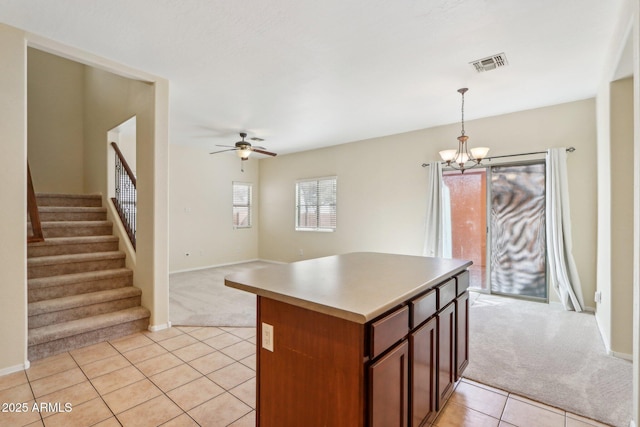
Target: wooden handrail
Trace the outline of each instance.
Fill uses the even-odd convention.
[[[44,241],[43,232],[38,210],[37,202],[32,179],[28,162],[27,163],[27,206],[32,229],[32,236],[28,236],[27,241],[30,243]]]
[[[136,178],[123,155],[118,146],[116,142],[111,142],[111,146],[113,147],[121,162],[124,168],[133,184],[133,186],[137,188],[136,185]]]

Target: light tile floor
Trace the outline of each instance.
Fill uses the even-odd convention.
[[[174,427],[191,426],[215,427],[220,426],[242,427],[255,425],[255,342],[256,328],[174,327],[160,332],[146,332],[76,350],[34,362],[29,369],[0,377],[0,426],[12,427],[23,426],[37,427],[69,426],[73,427],[158,426]],[[433,425],[439,427],[512,427],[584,427],[605,425],[493,388],[464,379],[458,383],[452,396]]]

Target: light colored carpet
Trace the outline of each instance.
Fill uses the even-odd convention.
[[[247,270],[266,267],[275,264],[261,261],[251,262],[180,273],[171,274],[169,278],[170,298],[170,319],[173,325],[192,326],[211,326],[256,327],[256,295],[224,286],[224,279],[226,275]]]
[[[597,327],[594,314],[567,312],[559,305],[538,303],[482,294],[473,297],[470,312],[470,361],[464,376],[474,380],[615,426],[627,427],[631,418],[632,402],[632,363],[607,355]]]

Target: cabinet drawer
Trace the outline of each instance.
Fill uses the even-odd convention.
[[[455,299],[456,295],[456,279],[451,279],[446,282],[442,284],[437,286],[438,296],[438,309],[442,309],[448,304]]]
[[[411,307],[411,328],[414,328],[422,323],[432,316],[437,312],[437,293],[435,288],[427,293],[411,301],[410,305]]]
[[[467,290],[469,286],[469,271],[465,271],[456,276],[456,295],[459,296]]]
[[[409,328],[409,309],[407,305],[400,309],[371,324],[370,333],[371,334],[370,347],[371,358],[375,358],[396,343],[404,338],[408,334]]]

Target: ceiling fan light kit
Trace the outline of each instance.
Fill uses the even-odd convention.
[[[273,152],[266,151],[265,147],[256,146],[252,146],[252,144],[245,140],[248,134],[242,131],[239,135],[242,137],[241,141],[236,142],[234,146],[222,145],[216,145],[222,147],[227,147],[227,149],[209,153],[214,154],[230,151],[235,151],[242,162],[248,160],[252,152],[254,152],[270,156],[276,156],[277,154]],[[264,139],[255,137],[250,139],[256,141],[264,141]],[[240,169],[244,172],[242,165]]]
[[[447,166],[460,171],[464,173],[465,170],[478,166],[487,155],[489,151],[489,147],[478,147],[470,149],[467,143],[469,137],[465,135],[464,120],[464,96],[468,89],[469,88],[462,88],[457,90],[461,95],[461,135],[457,137],[458,143],[458,149],[441,150],[439,154],[444,162],[446,162]]]

